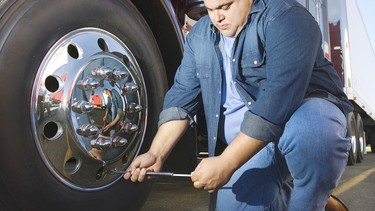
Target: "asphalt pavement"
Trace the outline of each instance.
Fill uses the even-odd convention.
[[[339,197],[347,206],[349,210],[356,211],[375,211],[375,154],[368,152],[371,150],[367,149],[368,153],[364,156],[364,160],[360,163],[356,163],[355,165],[347,167],[341,179],[338,187],[334,190],[333,194]]]
[[[190,180],[185,178],[177,178],[175,179],[158,179],[142,211],[194,211],[204,211],[208,210],[208,195],[206,191],[194,189]],[[347,166],[338,186],[335,190],[333,194],[339,197],[347,206],[352,211],[375,211],[375,154],[369,152],[363,156],[365,157],[363,161],[352,166]]]

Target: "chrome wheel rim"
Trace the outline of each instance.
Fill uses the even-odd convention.
[[[118,38],[109,32],[96,28],[82,28],[71,32],[63,37],[54,44],[45,56],[34,80],[31,103],[31,114],[34,139],[40,155],[45,164],[54,176],[63,183],[74,189],[86,191],[103,189],[111,185],[121,178],[121,175],[111,174],[111,170],[125,170],[138,152],[142,144],[146,129],[147,115],[147,101],[146,88],[141,69],[130,49]]]

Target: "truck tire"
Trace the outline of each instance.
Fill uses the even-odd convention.
[[[156,130],[156,123],[162,104],[162,99],[167,89],[165,70],[159,50],[151,31],[142,16],[128,0],[11,0],[0,3],[0,100],[0,135],[0,210],[140,210],[150,192],[153,182],[134,183],[123,180],[121,174],[113,174],[111,170],[126,170],[135,156],[148,147]],[[90,101],[90,97],[95,96],[105,101],[104,89],[109,89],[112,94],[112,101],[119,116],[117,120],[112,116],[113,126],[105,134],[103,115],[109,106],[99,101]]]
[[[363,123],[362,119],[359,113],[358,112],[356,119],[357,132],[358,138],[358,151],[357,162],[362,162],[366,149],[365,137]]]
[[[369,143],[371,148],[371,152],[374,153],[375,153],[375,131],[371,130],[367,131],[367,143]]]
[[[353,165],[357,162],[358,144],[357,132],[355,116],[353,112],[350,112],[348,116],[348,135],[351,139],[351,147],[349,151],[348,161],[348,165]]]

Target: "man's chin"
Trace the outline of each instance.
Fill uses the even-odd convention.
[[[227,30],[219,30],[223,36],[228,37],[235,37],[235,33],[231,32]]]

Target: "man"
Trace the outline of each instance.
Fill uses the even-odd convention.
[[[107,101],[106,110],[105,114],[103,118],[104,125],[102,129],[103,129],[103,133],[107,135],[113,135],[115,131],[115,128],[114,128],[123,116],[123,111],[120,109],[124,106],[122,106],[122,102],[118,93],[114,90],[111,91],[107,89],[104,89],[103,92],[107,97]],[[107,133],[109,132],[110,134]]]
[[[202,160],[192,174],[192,181],[195,188],[202,188],[212,193],[217,191],[216,210],[323,210],[332,191],[336,185],[345,168],[350,141],[346,136],[346,115],[353,109],[342,90],[342,86],[338,77],[330,62],[325,59],[321,47],[321,35],[319,27],[312,16],[299,4],[293,0],[204,0],[209,15],[201,19],[194,26],[187,37],[183,60],[176,74],[174,84],[165,97],[164,108],[160,115],[158,131],[148,152],[137,157],[124,177],[133,181],[144,181],[146,171],[160,171],[165,160],[192,120],[202,100],[206,117],[208,132],[210,158]],[[221,154],[215,156],[214,152],[218,142],[223,142],[228,145]]]

